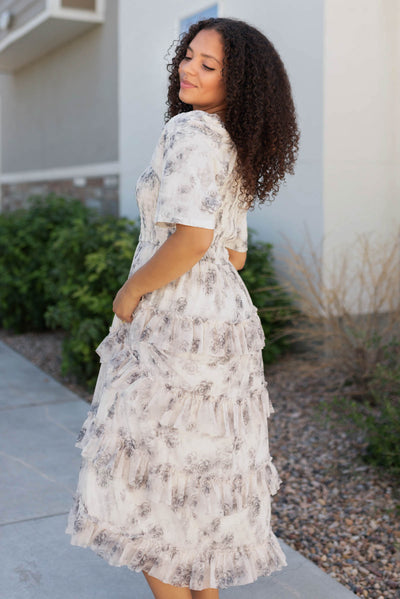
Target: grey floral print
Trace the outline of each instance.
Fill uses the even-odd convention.
[[[136,182],[136,196],[142,223],[129,275],[145,264],[180,223],[214,230],[213,240],[207,252],[188,272],[161,288],[142,296],[129,325],[114,317],[109,333],[97,348],[101,363],[93,401],[74,445],[81,449],[82,464],[65,532],[71,536],[71,544],[89,548],[113,565],[146,572],[169,584],[200,590],[210,587],[219,588],[248,584],[285,566],[287,560],[271,528],[271,496],[277,492],[281,482],[269,451],[268,420],[273,410],[264,376],[262,355],[265,339],[258,313],[238,272],[229,261],[228,249],[247,250],[247,216],[231,189],[237,152],[219,116],[196,110],[173,117],[164,127],[149,165]]]

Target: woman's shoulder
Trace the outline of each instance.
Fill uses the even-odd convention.
[[[170,118],[167,124],[179,125],[190,124],[207,127],[213,126],[223,126],[223,122],[217,113],[210,113],[206,111],[200,110],[189,110],[191,111],[181,112]]]
[[[196,137],[197,141],[202,140],[212,146],[218,146],[229,138],[229,136],[220,117],[216,114],[200,110],[191,110],[193,111],[183,112],[171,117],[164,127],[164,132],[166,136],[172,135],[184,138],[189,138]]]

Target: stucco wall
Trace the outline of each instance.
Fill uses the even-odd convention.
[[[325,268],[329,271],[336,256],[352,247],[357,233],[378,234],[378,239],[388,237],[400,224],[400,0],[326,0],[324,62],[324,191]]]

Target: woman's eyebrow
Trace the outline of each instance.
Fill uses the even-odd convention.
[[[221,62],[213,56],[212,55],[204,54],[205,53],[201,54],[201,56],[209,58],[216,60],[220,65],[221,63]],[[193,53],[193,50],[189,44],[188,49],[191,50]]]

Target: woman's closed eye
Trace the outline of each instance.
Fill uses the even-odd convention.
[[[208,65],[203,64],[202,66],[207,70],[212,71],[216,69],[206,66]],[[191,57],[187,56],[186,56],[182,59],[185,60],[191,60]]]

